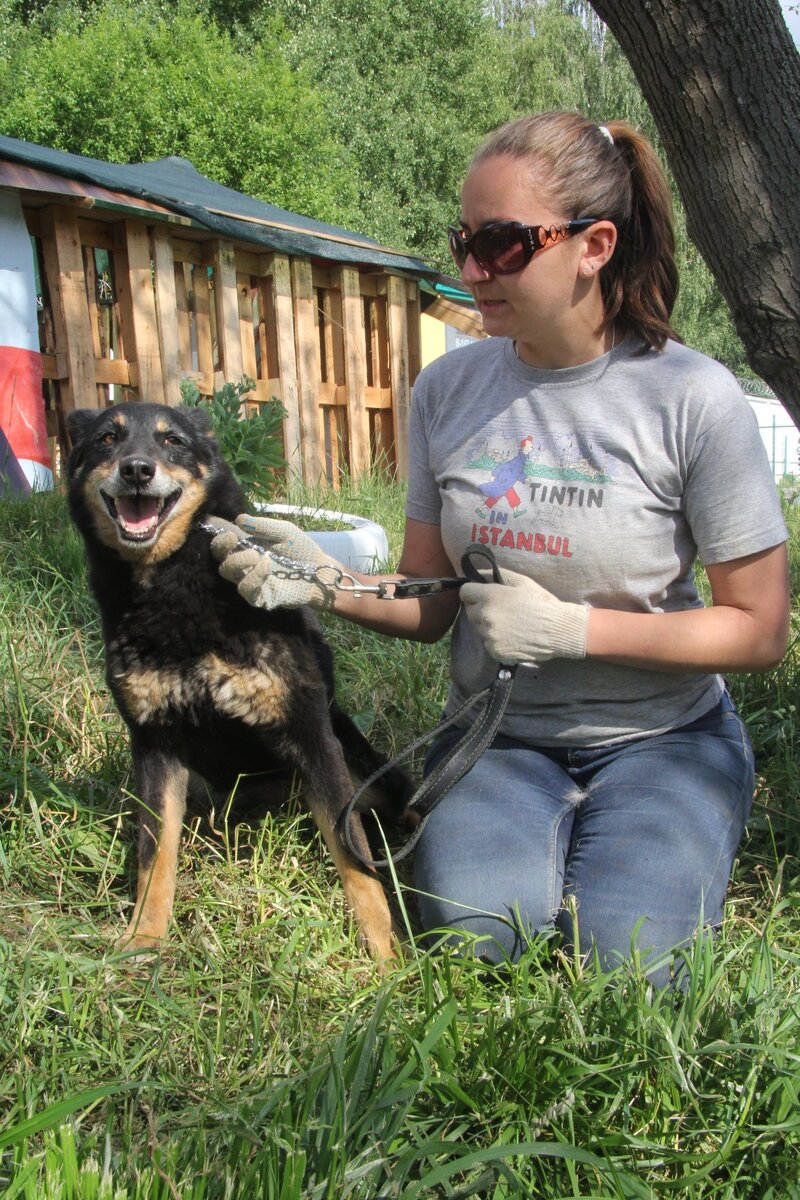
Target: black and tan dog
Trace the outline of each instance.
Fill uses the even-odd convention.
[[[177,857],[190,773],[201,776],[214,791],[232,788],[240,776],[285,766],[299,773],[307,802],[333,858],[364,942],[378,961],[392,956],[392,922],[381,883],[347,853],[336,823],[353,790],[348,768],[363,778],[384,762],[337,704],[333,690],[332,655],[312,614],[305,609],[265,611],[248,606],[231,584],[221,579],[200,522],[214,514],[233,521],[246,508],[243,494],[220,453],[205,410],[134,402],[102,410],[75,411],[68,420],[73,447],[68,466],[70,512],[86,543],[91,585],[102,617],[108,683],[129,730],[140,819],[137,898],[132,919],[117,947],[136,951],[157,946],[167,930],[175,893]],[[411,791],[407,776],[395,769],[383,776],[382,808],[389,820],[400,816]],[[356,834],[368,856],[367,840],[360,824]]]

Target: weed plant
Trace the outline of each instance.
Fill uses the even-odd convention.
[[[688,951],[686,993],[654,992],[634,963],[611,974],[567,956],[545,938],[511,971],[490,971],[475,961],[428,953],[411,939],[404,967],[378,978],[345,920],[336,873],[296,800],[284,816],[234,826],[226,810],[190,823],[182,855],[174,924],[162,953],[147,966],[123,967],[108,952],[132,902],[132,806],[125,734],[104,685],[98,618],[86,590],[82,551],[59,494],[0,502],[0,1191],[5,1200],[320,1200],[512,1196],[791,1200],[800,1196],[798,1069],[800,1050],[800,892],[798,888],[798,662],[794,647],[776,672],[731,681],[753,733],[759,773],[757,805],[737,864],[722,932]],[[394,753],[436,722],[445,691],[446,649],[390,641],[331,620],[342,699],[383,748]],[[402,526],[402,489],[376,479],[336,494],[294,494],[288,499],[367,514],[387,527],[395,557]],[[402,880],[398,898],[413,925],[413,897]],[[790,511],[794,571],[800,518]]]

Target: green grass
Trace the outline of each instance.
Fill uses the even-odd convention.
[[[654,994],[633,964],[611,975],[568,959],[543,941],[509,974],[410,947],[404,968],[378,979],[347,922],[334,869],[296,801],[286,816],[249,826],[194,822],[186,832],[174,925],[162,954],[151,966],[120,970],[106,955],[130,908],[133,821],[125,735],[104,685],[98,621],[86,589],[81,549],[58,495],[0,503],[0,1180],[3,1200],[166,1200],[435,1197],[665,1197],[789,1200],[800,1197],[800,963],[798,667],[795,651],[770,675],[733,680],[755,742],[759,774],[757,805],[735,871],[722,935],[692,951],[687,995]],[[406,646],[330,620],[343,699],[383,748],[396,752],[436,721],[447,680],[444,647]],[[387,527],[395,555],[403,526],[401,490],[374,482],[342,495],[313,494],[315,504],[373,516]],[[794,569],[800,519],[791,513]]]

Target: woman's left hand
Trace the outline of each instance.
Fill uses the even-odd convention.
[[[460,598],[468,617],[481,638],[487,651],[498,663],[510,665],[521,664],[537,666],[556,657],[579,659],[586,657],[586,634],[590,610],[584,605],[560,600],[529,577],[503,568],[503,583],[467,583],[460,588]]]

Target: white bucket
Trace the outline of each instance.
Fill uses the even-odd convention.
[[[348,525],[347,529],[306,531],[309,537],[325,552],[350,569],[366,573],[373,573],[386,566],[389,556],[388,538],[384,528],[365,518],[356,515],[313,507],[273,503],[257,505],[260,511],[280,517],[305,516],[321,521]]]

